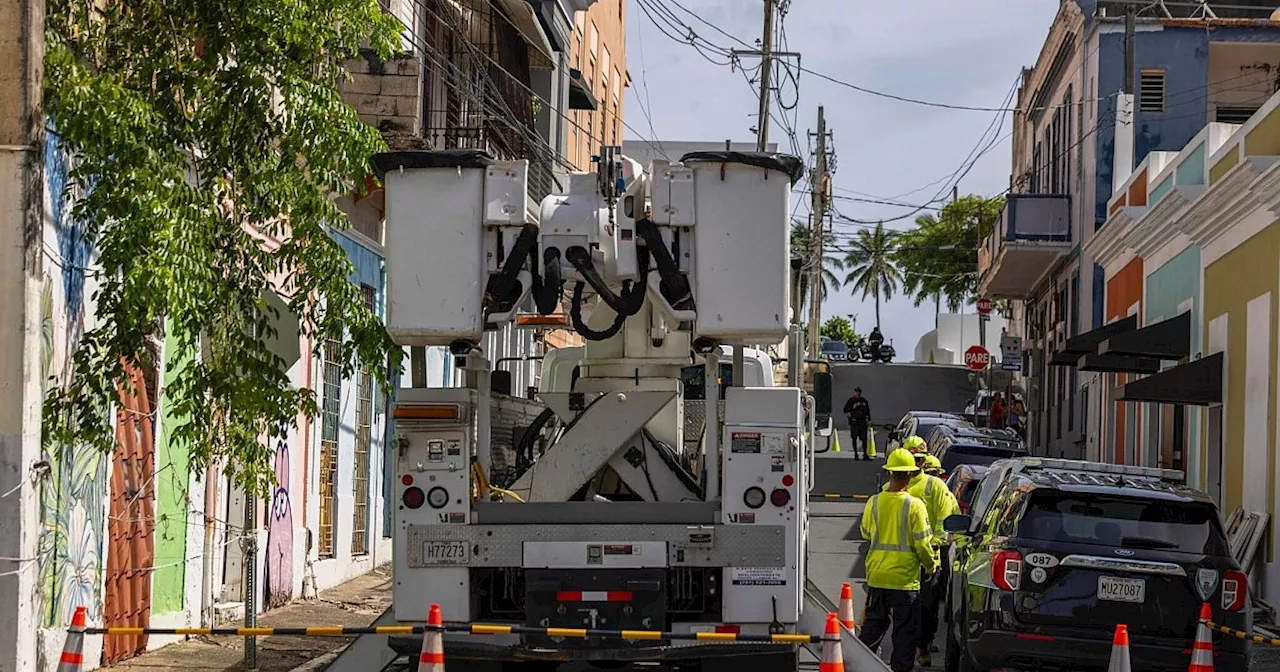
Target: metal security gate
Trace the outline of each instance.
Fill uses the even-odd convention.
[[[117,446],[112,458],[103,622],[104,627],[147,627],[150,621],[152,568],[154,563],[154,423],[152,413],[155,396],[155,368],[148,365],[146,372],[126,364],[126,370],[133,390],[120,385],[116,427]],[[103,663],[109,666],[146,651],[148,637],[144,635],[104,638]]]
[[[323,364],[321,422],[321,440],[319,474],[319,523],[318,556],[324,560],[335,556],[335,534],[336,482],[338,474],[338,440],[339,436],[341,385],[342,377],[339,359],[341,344],[339,340],[329,339],[325,342]]]

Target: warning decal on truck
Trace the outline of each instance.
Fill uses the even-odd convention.
[[[731,573],[731,584],[738,586],[786,586],[787,582],[784,568],[732,568]]]
[[[757,432],[732,432],[731,436],[730,449],[732,453],[748,453],[757,454],[761,453],[761,433]]]

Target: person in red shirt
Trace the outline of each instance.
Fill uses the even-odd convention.
[[[997,392],[993,396],[992,404],[989,413],[989,426],[994,429],[1004,429],[1005,410],[1001,394]]]

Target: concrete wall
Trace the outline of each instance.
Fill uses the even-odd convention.
[[[833,404],[836,408],[835,421],[838,427],[847,429],[847,421],[841,410],[855,387],[861,387],[872,409],[872,423],[882,426],[888,424],[896,425],[907,412],[913,410],[933,410],[961,413],[970,399],[975,395],[975,383],[969,370],[956,366],[909,364],[837,364],[832,367],[833,375]],[[881,427],[877,432],[877,447],[882,451],[888,445],[885,430]]]

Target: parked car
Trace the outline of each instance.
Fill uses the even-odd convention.
[[[973,427],[972,423],[957,414],[938,411],[925,411],[913,410],[906,413],[897,425],[889,430],[887,436],[889,443],[886,453],[898,447],[908,436],[915,435],[919,436],[923,439],[928,437],[935,427],[942,425]]]
[[[833,340],[828,340],[821,343],[821,353],[830,361],[847,361],[849,358],[849,348],[847,344],[841,341]]]
[[[964,427],[945,425],[938,425],[926,439],[929,452],[941,460],[944,473],[949,474],[961,464],[987,465],[999,459],[1027,456],[1027,450],[1019,439],[1002,430],[993,430],[976,427]]]
[[[951,549],[954,569],[947,587],[946,668],[949,672],[1001,669],[1105,669],[1111,656],[1113,632],[1119,622],[1129,628],[1132,669],[1156,672],[1181,672],[1186,669],[1202,602],[1211,604],[1213,622],[1244,632],[1252,627],[1247,577],[1233,558],[1214,502],[1204,493],[1186,486],[1178,471],[1032,457],[994,461],[978,486],[968,515],[955,514],[943,526],[956,537]],[[1246,672],[1251,643],[1220,633],[1214,635],[1214,665],[1216,672]]]
[[[989,469],[985,466],[969,464],[962,464],[949,474],[947,481],[948,487],[957,500],[961,513],[966,514],[970,512],[972,500],[982,479]]]

